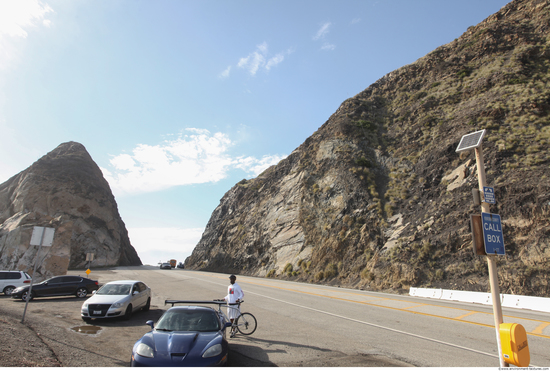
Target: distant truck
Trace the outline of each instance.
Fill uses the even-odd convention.
[[[177,260],[175,259],[171,259],[169,262],[172,268],[176,268],[176,266]]]

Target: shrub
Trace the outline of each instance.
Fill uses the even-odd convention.
[[[328,278],[326,279],[333,277],[337,275],[337,266],[333,263],[328,263],[326,267],[324,273],[325,278]]]
[[[373,281],[375,277],[374,273],[371,272],[369,268],[365,268],[361,273],[361,278],[366,280],[367,281]]]
[[[359,158],[355,160],[355,163],[359,166],[365,167],[368,168],[372,167],[372,164],[370,160],[362,156],[362,157]]]

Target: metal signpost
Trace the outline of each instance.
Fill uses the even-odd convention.
[[[86,262],[88,262],[88,266],[86,271],[85,272],[87,275],[88,277],[91,272],[90,268],[91,264],[91,263],[94,259],[94,253],[87,253],[86,256]]]
[[[39,256],[42,246],[52,246],[55,230],[54,228],[39,227],[35,226],[31,237],[30,245],[39,246],[36,257],[35,258],[35,262],[27,297],[23,315],[21,322],[23,324],[25,317],[29,301],[32,294],[32,287],[36,270],[38,265]]]
[[[502,227],[497,236],[495,224],[491,222],[490,216],[487,225],[487,230],[485,227],[485,222],[482,216],[482,222],[484,235],[484,239],[490,239],[491,244],[492,252],[487,251],[487,241],[485,241],[492,299],[496,334],[500,367],[507,367],[510,365],[504,361],[502,354],[502,349],[500,335],[500,326],[503,322],[503,317],[499,291],[496,261],[497,251],[501,251],[504,255],[504,248],[502,236]],[[484,195],[484,199],[481,203],[482,214],[495,216],[495,214],[490,214],[489,199],[494,202],[494,192],[485,191],[485,188],[493,188],[487,187],[482,148],[482,140],[485,134],[485,130],[480,130],[463,136],[455,152],[460,152],[475,149],[478,180],[480,192]],[[496,246],[497,242],[495,241],[498,236],[502,243],[502,249],[498,246]],[[498,217],[498,224],[500,227],[500,217]],[[490,195],[492,192],[492,200]]]

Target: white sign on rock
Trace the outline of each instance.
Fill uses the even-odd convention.
[[[54,228],[40,227],[34,226],[31,238],[30,245],[43,246],[52,246],[55,230]]]

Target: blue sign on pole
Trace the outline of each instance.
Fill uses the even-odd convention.
[[[484,193],[484,202],[491,204],[495,204],[495,197],[494,188],[490,187],[485,187],[484,185],[483,189]]]
[[[485,250],[488,255],[505,255],[505,250],[504,245],[502,228],[500,216],[498,214],[484,213],[482,212],[481,214],[483,234],[484,238]]]

